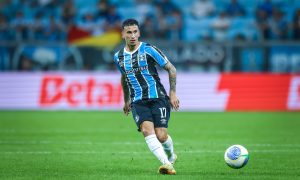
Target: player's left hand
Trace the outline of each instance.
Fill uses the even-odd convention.
[[[126,102],[125,104],[124,102],[123,111],[126,116],[130,113],[131,110],[130,103],[130,102]]]
[[[170,101],[172,109],[176,110],[177,112],[179,109],[179,99],[177,97],[175,92],[170,92]]]

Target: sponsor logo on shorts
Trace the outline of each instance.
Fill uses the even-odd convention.
[[[139,120],[139,116],[137,114],[135,117],[135,121],[138,122]]]

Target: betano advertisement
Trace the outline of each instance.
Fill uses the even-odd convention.
[[[300,111],[300,75],[282,74],[250,74],[240,73],[218,74],[206,74],[188,73],[186,74],[178,74],[177,93],[180,100],[181,110],[186,111]],[[121,110],[123,103],[123,99],[122,88],[120,84],[120,76],[118,72],[114,73],[77,73],[0,73],[0,109],[5,110],[75,110]],[[160,78],[168,91],[168,78],[167,74],[162,74]]]

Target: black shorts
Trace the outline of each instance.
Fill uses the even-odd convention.
[[[141,123],[145,121],[149,121],[153,122],[155,128],[162,127],[167,128],[170,117],[171,106],[170,105],[169,97],[165,96],[167,97],[160,98],[156,98],[144,100],[139,100],[131,104],[131,107],[133,118],[138,128],[138,131],[140,131],[140,127]]]

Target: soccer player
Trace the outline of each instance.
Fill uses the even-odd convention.
[[[114,54],[114,60],[122,75],[121,78],[121,82],[124,94],[124,104],[123,111],[127,116],[131,110],[135,122],[139,131],[141,131],[150,150],[162,164],[159,168],[159,173],[172,175],[177,173],[176,172],[173,166],[178,156],[174,153],[173,142],[171,137],[167,131],[171,108],[177,111],[179,108],[179,100],[176,95],[176,69],[163,53],[158,49],[156,47],[144,42],[139,41],[140,34],[139,23],[134,19],[126,19],[122,25],[122,37],[125,41],[125,47]],[[170,91],[169,92],[169,97],[160,81],[156,67],[157,64],[168,72],[169,76]]]

